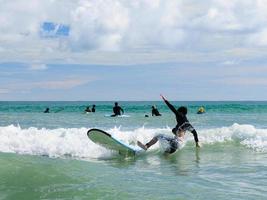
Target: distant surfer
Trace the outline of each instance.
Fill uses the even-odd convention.
[[[86,113],[91,112],[91,110],[89,106],[88,105],[84,111]]]
[[[205,113],[205,110],[203,106],[201,106],[198,110],[197,114],[201,114]]]
[[[158,110],[155,106],[152,106],[152,110],[151,113],[152,111],[152,116],[161,116],[161,115]]]
[[[183,106],[179,107],[177,111],[173,105],[169,103],[165,97],[161,95],[162,98],[171,111],[175,114],[176,118],[177,124],[172,130],[172,132],[175,136],[174,137],[170,137],[163,135],[158,135],[153,138],[147,143],[145,145],[138,141],[138,145],[145,150],[146,150],[151,146],[155,144],[159,139],[166,140],[169,144],[169,148],[166,149],[165,152],[170,154],[175,152],[179,146],[180,142],[184,140],[184,136],[186,131],[190,131],[193,134],[196,145],[196,147],[200,147],[198,141],[199,143],[197,132],[189,122],[186,116],[187,114],[187,108]]]
[[[46,108],[44,112],[45,113],[49,113],[49,111],[50,113],[49,108]]]
[[[124,110],[118,105],[118,102],[115,102],[115,106],[113,108],[113,112],[114,114],[110,116],[113,117],[118,116],[122,114],[124,114]]]
[[[95,107],[97,106],[93,105],[92,106],[92,110],[90,111],[95,112]]]

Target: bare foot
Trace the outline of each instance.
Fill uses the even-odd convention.
[[[147,150],[147,149],[146,145],[143,144],[139,141],[137,141],[137,145],[142,148],[142,149]]]

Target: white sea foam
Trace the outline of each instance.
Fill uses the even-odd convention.
[[[51,157],[64,157],[68,156],[76,158],[95,158],[110,157],[113,153],[106,149],[99,146],[88,139],[87,134],[88,128],[70,128],[48,129],[44,128],[40,129],[33,127],[27,129],[23,129],[18,126],[11,125],[4,127],[0,127],[0,152],[8,152],[22,154],[39,155],[43,155]],[[245,125],[233,124],[233,126],[202,130],[198,130],[200,142],[205,145],[230,141],[235,141],[249,148],[259,151],[267,152],[267,129],[257,129],[251,125]],[[115,127],[111,129],[105,130],[124,142],[129,144],[136,145],[137,140],[138,140],[144,143],[148,142],[154,135],[161,134],[171,135],[171,128],[147,128],[143,127],[129,131],[121,130],[121,128]],[[192,134],[186,134],[186,142],[191,142],[193,140]],[[155,144],[151,149],[155,149],[159,148],[159,144]]]
[[[233,126],[213,129],[209,129],[200,131],[200,141],[203,141],[204,144],[210,144],[218,142],[234,141],[239,142],[239,143],[255,150],[256,151],[260,151],[267,152],[267,129],[258,129],[251,125],[240,125],[236,123],[232,125]]]
[[[0,127],[0,152],[9,152],[23,154],[38,155],[42,155],[52,157],[62,157],[71,156],[71,157],[88,158],[86,157],[95,158],[108,156],[110,152],[104,148],[99,146],[92,142],[88,139],[86,134],[87,130],[86,128],[78,128],[67,129],[61,128],[52,130],[43,128],[39,129],[33,127],[26,129],[22,129],[18,126],[11,125],[6,127]]]

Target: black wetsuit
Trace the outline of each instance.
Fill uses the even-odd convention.
[[[124,113],[124,110],[119,106],[114,106],[113,109],[114,114],[110,116],[114,116],[121,115],[121,112]]]
[[[49,108],[45,108],[47,109],[43,112],[45,113],[49,113]]]
[[[169,144],[169,146],[165,149],[165,153],[170,153],[170,154],[175,152],[180,145],[179,144],[179,140],[176,136],[174,137],[167,136],[165,135],[160,134],[153,137],[153,138],[150,142],[146,143],[146,146],[149,147],[156,143],[159,140],[164,140],[168,142]]]
[[[91,112],[90,108],[86,108],[85,111],[86,112]]]
[[[93,107],[92,110],[92,112],[95,112],[95,107]]]
[[[155,116],[153,115],[157,116],[161,116],[161,115],[157,109],[155,108],[153,108],[152,111],[152,116]]]
[[[172,129],[172,131],[176,136],[176,133],[178,130],[187,131],[187,130],[191,132],[193,134],[195,142],[197,143],[199,140],[198,141],[198,136],[196,131],[193,127],[189,122],[186,116],[182,113],[177,111],[173,105],[171,104],[166,100],[165,101],[165,102],[170,109],[175,114],[177,123],[176,127]]]

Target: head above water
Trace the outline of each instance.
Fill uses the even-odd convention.
[[[187,114],[187,108],[183,106],[182,106],[178,108],[177,111],[185,115]]]
[[[115,106],[118,106],[118,102],[115,102]]]

